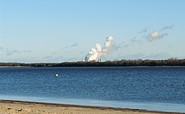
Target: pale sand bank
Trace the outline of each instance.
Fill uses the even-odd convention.
[[[162,112],[152,111],[140,110],[134,109],[130,109],[112,108],[95,107],[85,106],[69,105],[59,104],[45,103],[27,102],[20,101],[4,100],[0,100],[0,114],[179,114],[177,113]]]

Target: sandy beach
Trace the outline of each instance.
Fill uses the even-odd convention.
[[[81,106],[74,105],[56,104],[48,103],[30,102],[17,101],[7,100],[0,100],[0,114],[179,114],[177,113],[164,112],[150,111],[134,109],[129,109],[113,108],[99,107]]]

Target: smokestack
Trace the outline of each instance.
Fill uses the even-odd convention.
[[[89,53],[85,56],[85,61],[88,62],[92,61],[96,62],[100,62],[101,61],[101,57],[104,56],[106,56],[108,53],[110,51],[113,38],[112,36],[108,36],[106,39],[106,43],[105,41],[103,49],[99,43],[96,44],[95,48],[92,48]]]

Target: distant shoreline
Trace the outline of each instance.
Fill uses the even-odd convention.
[[[0,62],[0,67],[106,67],[119,67],[136,66],[168,66],[185,66],[185,59],[169,59],[165,60],[116,60],[112,61],[98,62],[92,62],[94,61],[88,62],[79,61],[77,62],[70,62],[54,63],[8,63]]]
[[[0,68],[30,68],[32,67],[26,66],[0,66]]]
[[[185,67],[185,66],[68,66],[54,67],[46,67],[48,66],[44,67],[39,67],[25,66],[0,66],[0,68],[112,68],[110,67],[115,68],[142,68],[157,67],[163,67],[163,68],[167,67],[165,68],[170,67],[177,67],[175,68],[180,67]]]
[[[0,100],[0,111],[3,113],[17,113],[19,112],[20,114],[24,113],[28,113],[32,114],[36,113],[36,112],[41,114],[50,113],[57,113],[55,114],[64,113],[76,113],[81,114],[88,113],[92,114],[93,113],[100,114],[104,113],[109,114],[115,113],[114,114],[151,114],[182,114],[180,113],[169,112],[153,111],[143,110],[137,109],[119,108],[104,107],[88,106],[73,105],[63,104],[50,103],[34,102],[23,101],[9,100]]]

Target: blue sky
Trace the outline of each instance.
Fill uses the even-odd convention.
[[[112,48],[108,55],[104,56],[102,60],[131,59],[167,59],[172,57],[177,58],[185,58],[185,37],[184,33],[185,27],[185,0],[0,0],[0,61],[5,62],[52,62],[75,61],[79,61],[84,60],[85,55],[94,47],[97,42],[103,45],[107,36],[112,35],[114,38]]]

